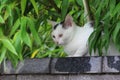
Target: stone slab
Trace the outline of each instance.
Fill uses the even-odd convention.
[[[0,80],[17,80],[16,77],[16,75],[0,75]]]
[[[103,60],[103,71],[102,69],[103,73],[116,73],[120,72],[120,56],[106,56],[108,57],[104,57]]]
[[[18,63],[17,67],[15,68],[13,67],[10,61],[7,61],[4,65],[3,63],[1,70],[2,68],[2,72],[0,73],[5,74],[30,74],[39,73],[37,74],[42,73],[49,73],[49,68],[50,58],[44,58],[42,59],[27,59],[22,62]]]
[[[52,61],[51,67],[52,69],[51,70],[52,74],[61,74],[74,73],[78,74],[79,73],[100,73],[101,71],[101,57],[69,57],[65,58],[53,58]]]
[[[87,75],[83,74],[81,75],[73,75],[69,76],[69,80],[120,80],[120,75],[118,74],[119,75],[111,74],[96,74],[92,75],[88,74]]]
[[[93,75],[89,74],[79,74],[75,75],[19,75],[17,76],[17,80],[120,80],[120,76],[118,73],[117,75],[113,74],[91,74]]]
[[[17,78],[17,80],[68,80],[69,78],[69,76],[67,75],[18,75]]]

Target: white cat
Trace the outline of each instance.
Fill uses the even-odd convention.
[[[92,26],[91,22],[86,23],[83,27],[80,27],[75,24],[73,20],[72,16],[70,16],[69,13],[66,17],[64,22],[58,23],[51,21],[49,21],[52,25],[53,26],[52,37],[55,43],[59,45],[62,45],[63,46],[65,51],[68,55],[68,57],[73,57],[84,56],[88,55],[86,56],[90,55],[88,53],[88,39],[90,35],[93,31],[94,30]],[[113,54],[115,50],[116,51],[117,51],[114,47],[114,50],[110,45],[110,49],[107,50],[113,50],[112,52]],[[108,51],[109,54],[112,51]],[[92,55],[93,56],[95,56],[93,52]],[[116,53],[118,54],[118,52],[115,52]]]

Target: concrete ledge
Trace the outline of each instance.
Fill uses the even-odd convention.
[[[74,57],[72,58],[58,58],[52,59],[52,66],[51,64],[52,68],[51,66],[52,70],[51,68],[53,75],[55,73],[59,73],[57,74],[62,73],[60,74],[66,73],[70,73],[68,74],[73,73],[78,73],[76,74],[81,73],[101,73],[101,57],[90,57],[92,58],[88,57]]]
[[[89,74],[80,74],[76,75],[14,75],[16,76],[12,75],[0,76],[0,80],[120,80],[120,76],[118,73],[117,75],[113,74],[100,74],[102,75],[98,74],[91,75]]]
[[[27,59],[22,62],[19,62],[17,67],[15,68],[13,67],[10,61],[7,61],[5,65],[3,63],[1,69],[3,70],[0,70],[1,72],[1,74],[29,74],[44,73],[49,73],[49,68],[50,58],[44,58],[42,59]]]
[[[16,75],[1,75],[0,78],[0,80],[17,80],[16,77]]]
[[[103,60],[103,72],[106,73],[119,73],[120,71],[120,56],[111,56],[107,57],[104,57]]]
[[[19,62],[18,66],[16,68],[12,68],[14,67],[12,66],[10,61],[7,61],[5,65],[3,63],[0,67],[0,72],[2,75],[11,74],[19,74],[17,75],[26,74],[68,74],[66,75],[71,74],[79,74],[83,73],[88,74],[93,73],[91,74],[96,73],[94,74],[99,73],[99,74],[108,73],[120,73],[120,56],[111,56],[107,57],[75,57],[59,58],[51,58],[35,59],[26,59],[25,61],[21,62]]]
[[[69,76],[67,75],[18,75],[17,78],[17,80],[68,80]]]

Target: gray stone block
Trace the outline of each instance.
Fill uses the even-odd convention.
[[[17,80],[16,77],[16,75],[1,75],[0,78],[0,80]]]
[[[61,74],[74,73],[76,74],[81,73],[100,73],[101,71],[101,57],[68,57],[66,58],[56,58],[52,59],[51,69],[52,67],[51,72],[54,74]]]
[[[69,75],[69,80],[103,80],[102,76],[98,75],[71,75],[70,77]]]
[[[38,73],[49,73],[49,68],[50,58],[45,58],[41,59],[27,59],[22,62],[19,63],[15,69],[13,66],[12,66],[10,61],[7,61],[6,64],[5,63],[2,67],[2,74],[25,74],[29,73],[27,74],[33,73],[31,74]]]
[[[103,62],[103,71],[102,69],[103,73],[116,73],[120,72],[120,56],[106,56],[108,57],[104,57]]]
[[[108,74],[110,75],[106,74],[96,74],[92,75],[88,74],[87,75],[85,74],[81,75],[73,75],[69,76],[69,80],[120,80],[120,77],[118,73],[118,75],[112,74]]]
[[[119,74],[115,75],[117,74],[91,74],[93,75],[89,74],[79,74],[75,75],[19,75],[17,76],[17,80],[120,80],[120,78]]]
[[[18,75],[17,78],[17,80],[69,80],[68,76],[69,77],[70,76],[66,75]]]

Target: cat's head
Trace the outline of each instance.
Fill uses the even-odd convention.
[[[52,31],[51,36],[52,34],[52,40],[53,38],[54,42],[60,45],[65,45],[70,42],[73,36],[74,32],[74,28],[75,24],[74,24],[72,16],[71,16],[68,14],[63,22],[57,23],[58,22],[49,21],[52,25],[52,29],[53,27]]]

